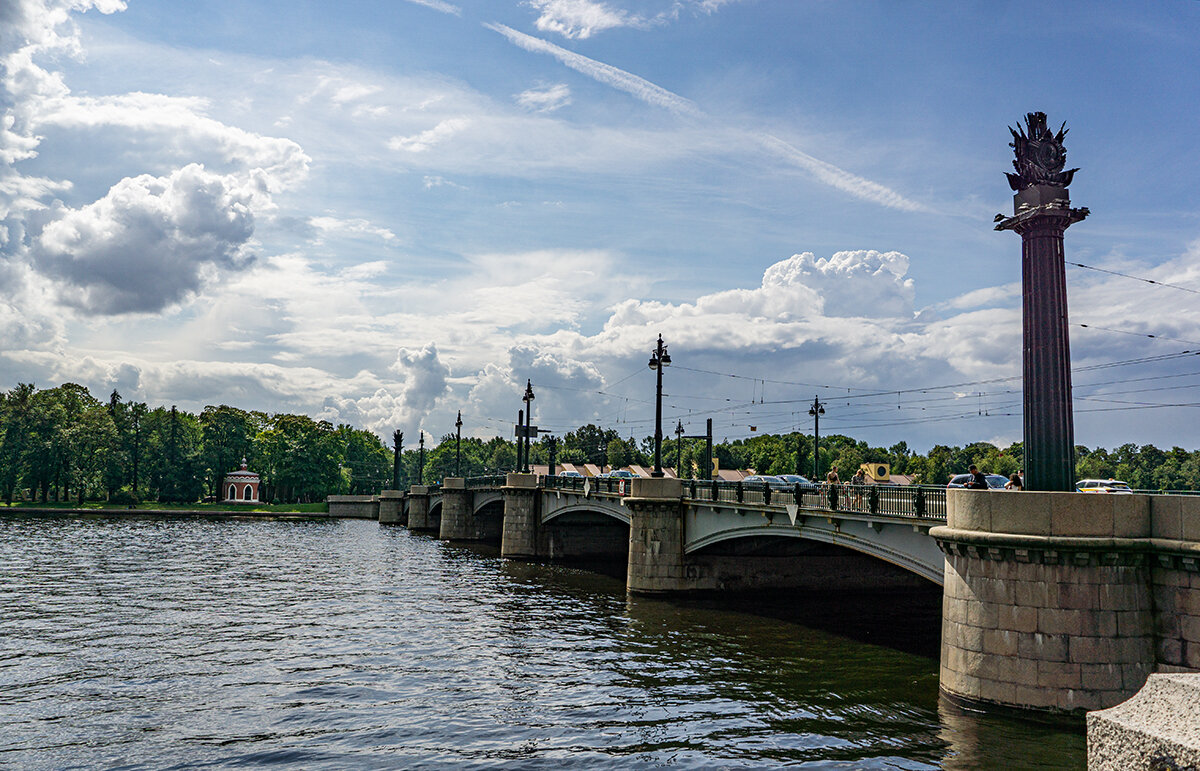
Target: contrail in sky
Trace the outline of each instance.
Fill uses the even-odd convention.
[[[525,34],[499,23],[483,25],[502,34],[519,47],[531,52],[549,54],[571,68],[600,82],[626,92],[649,104],[667,109],[678,114],[701,117],[701,113],[692,102],[631,73],[562,48],[547,41]]]
[[[530,52],[549,54],[567,66],[593,79],[627,93],[644,102],[690,117],[706,117],[693,102],[631,73],[568,50],[542,39],[525,34],[500,23],[491,23],[484,26],[505,36],[510,42]],[[854,174],[810,155],[771,135],[747,133],[747,137],[773,154],[805,170],[818,180],[858,198],[905,211],[929,211],[928,207],[908,199],[887,187]]]

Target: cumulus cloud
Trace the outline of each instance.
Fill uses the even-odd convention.
[[[571,103],[570,90],[566,84],[560,83],[548,86],[527,90],[515,96],[517,103],[524,108],[536,112],[551,112],[561,108]]]
[[[141,176],[123,179],[98,201],[77,209],[62,209],[33,236],[33,264],[67,284],[61,299],[69,304],[90,312],[108,314],[158,311],[200,289],[210,268],[242,268],[251,260],[248,244],[254,231],[254,211],[267,201],[266,181],[261,174],[245,178],[214,174],[197,165],[190,165],[166,177]]]

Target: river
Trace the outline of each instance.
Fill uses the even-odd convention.
[[[490,549],[454,545],[368,521],[197,520],[143,517],[0,517],[0,764],[22,769],[393,768],[801,768],[838,769],[1083,768],[1086,753],[1083,733],[1038,723],[965,713],[939,703],[935,659],[805,626],[803,618],[745,613],[733,603],[628,598],[619,579],[574,568],[503,561]]]

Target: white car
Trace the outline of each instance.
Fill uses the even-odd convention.
[[[1101,480],[1103,479],[1085,479],[1077,481],[1076,488],[1078,492],[1089,493],[1128,494],[1133,494],[1132,490],[1126,482],[1113,479]]]

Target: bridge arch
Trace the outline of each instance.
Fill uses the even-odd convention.
[[[476,515],[490,505],[497,503],[503,504],[503,495],[497,490],[479,492],[475,493],[472,504],[472,513]]]
[[[619,504],[606,499],[598,498],[582,500],[577,502],[568,502],[563,505],[553,507],[549,506],[544,507],[541,518],[542,524],[547,524],[562,517],[577,514],[601,514],[619,521],[628,527],[630,523],[630,515],[627,509]]]
[[[688,555],[698,555],[716,544],[750,538],[788,538],[832,545],[886,562],[939,586],[944,584],[943,566],[940,560],[931,561],[924,555],[913,554],[903,548],[894,547],[879,535],[882,529],[878,531],[868,527],[867,532],[873,533],[877,537],[861,537],[851,532],[831,527],[764,527],[759,524],[740,527],[734,527],[711,533],[685,544],[684,553]]]

